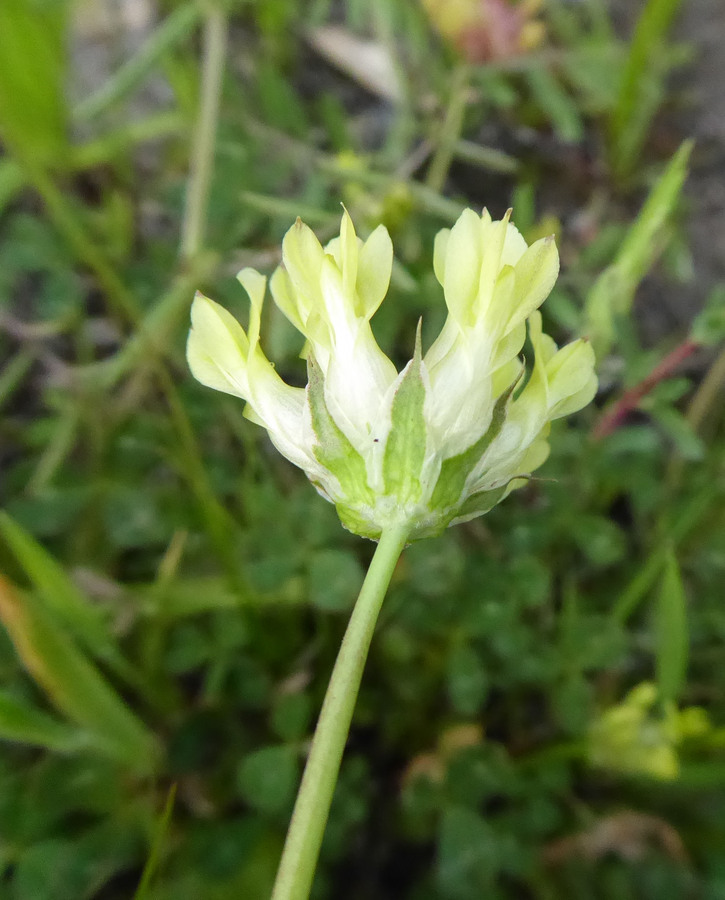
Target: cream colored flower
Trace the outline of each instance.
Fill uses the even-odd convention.
[[[364,243],[357,238],[349,214],[343,214],[340,236],[323,248],[312,231],[298,219],[283,240],[283,263],[269,281],[275,304],[305,337],[309,379],[306,390],[285,385],[260,348],[258,328],[267,279],[249,268],[237,276],[252,301],[248,334],[226,310],[199,293],[194,301],[187,353],[192,372],[201,383],[247,400],[247,416],[264,427],[281,453],[305,471],[320,493],[335,504],[343,524],[354,532],[377,539],[385,527],[408,524],[413,538],[423,537],[486,512],[547,458],[549,421],[584,407],[596,392],[593,351],[587,341],[575,341],[560,350],[542,330],[538,308],[551,290],[558,273],[558,253],[551,237],[528,246],[507,215],[501,222],[467,209],[451,230],[440,231],[435,244],[434,269],[444,291],[449,316],[441,333],[423,357],[418,334],[413,358],[400,373],[376,343],[369,322],[388,290],[394,252],[386,228],[378,227]],[[522,389],[523,366],[519,358],[528,322],[535,355],[534,369]]]

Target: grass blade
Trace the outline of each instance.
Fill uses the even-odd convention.
[[[44,713],[27,705],[6,691],[0,691],[0,740],[4,740],[29,744],[56,751],[65,752],[77,749],[84,744],[82,733],[64,723],[58,721]]]
[[[677,205],[687,174],[692,142],[687,140],[678,150],[653,188],[637,218],[630,228],[613,262],[605,269],[591,288],[585,302],[585,333],[592,341],[597,356],[600,360],[610,352],[614,341],[616,319],[629,314],[637,287],[654,263],[662,249],[663,235]]]
[[[630,46],[615,108],[610,123],[610,140],[613,168],[622,176],[628,174],[636,161],[645,139],[650,122],[664,94],[664,79],[667,74],[665,60],[655,60],[653,66],[653,55],[664,56],[662,44],[672,22],[681,5],[681,0],[649,0],[637,23]]]
[[[6,579],[0,577],[0,617],[26,669],[45,691],[56,707],[73,721],[87,729],[96,739],[99,747],[109,755],[141,774],[149,774],[156,767],[156,740],[63,629],[33,598],[16,590]]]
[[[172,12],[148,39],[135,56],[130,59],[106,82],[94,93],[79,104],[75,110],[76,117],[81,120],[88,120],[97,116],[133,91],[158,62],[165,52],[186,36],[195,26],[202,13],[202,4],[191,2],[182,5]]]
[[[4,511],[0,511],[0,535],[4,540],[27,576],[41,596],[45,604],[69,629],[72,635],[99,658],[111,660],[121,660],[119,651],[107,627],[100,609],[93,607],[67,574],[63,567],[36,541],[34,537]]]
[[[664,702],[676,702],[685,683],[689,651],[689,643],[687,613],[687,601],[676,557],[671,548],[668,549],[656,607],[656,630],[657,634],[656,655],[656,670],[660,696]]]
[[[169,791],[164,809],[158,823],[150,853],[142,874],[141,880],[132,900],[146,900],[150,897],[149,890],[153,876],[158,868],[163,844],[169,829],[176,793],[176,785],[172,785]]]

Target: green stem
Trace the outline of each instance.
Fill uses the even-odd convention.
[[[273,891],[272,900],[307,900],[310,890],[364,667],[378,615],[395,566],[405,545],[409,532],[407,525],[383,531],[347,628],[330,680],[295,805]]]
[[[134,296],[122,282],[109,259],[101,248],[94,240],[84,222],[75,208],[45,169],[38,165],[28,156],[17,153],[18,159],[25,172],[26,179],[43,199],[48,213],[58,231],[79,260],[93,272],[117,315],[133,324],[138,322],[140,311]]]
[[[225,12],[219,7],[212,7],[207,15],[205,23],[203,61],[199,115],[195,130],[191,167],[181,239],[181,255],[185,260],[196,256],[203,247],[209,193],[213,164],[227,41],[228,23]]]
[[[200,15],[200,3],[190,2],[176,8],[156,30],[134,56],[130,59],[107,81],[92,95],[79,103],[74,112],[78,120],[90,120],[102,113],[132,92],[159,61],[165,53],[189,34],[194,27]]]
[[[465,65],[460,65],[453,73],[450,97],[444,121],[438,136],[438,145],[434,156],[429,167],[426,179],[426,186],[437,193],[442,191],[455,153],[455,149],[462,132],[467,102],[469,78],[469,68]]]

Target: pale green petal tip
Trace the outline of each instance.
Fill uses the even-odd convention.
[[[248,267],[241,270],[237,275],[237,279],[249,296],[251,305],[248,340],[253,348],[258,344],[261,319],[261,313],[266,290],[267,278],[252,268]]]
[[[296,287],[302,288],[309,292],[314,293],[315,285],[325,254],[321,244],[312,230],[299,217],[293,226],[288,230],[283,239],[282,247],[283,255],[283,263]]]
[[[360,249],[356,285],[357,295],[360,305],[357,311],[360,316],[369,320],[379,307],[387,293],[391,278],[393,262],[393,244],[387,229],[381,225],[374,230]]]
[[[451,229],[442,229],[436,234],[434,242],[433,267],[435,276],[441,286],[445,285],[445,265],[448,243],[451,233]]]
[[[198,291],[191,306],[191,318],[192,324],[187,343],[187,360],[193,376],[203,384],[218,390],[246,398],[248,393],[246,370],[249,348],[247,336],[241,326],[227,310]]]
[[[276,305],[296,329],[306,335],[305,327],[306,323],[303,319],[295,290],[288,273],[283,267],[279,266],[272,275],[269,282],[270,291]]]
[[[359,251],[358,240],[352,220],[347,210],[343,207],[343,214],[341,222],[340,237],[337,247],[338,255],[336,262],[342,274],[344,292],[349,298],[354,296],[357,277]]]
[[[249,296],[252,304],[261,305],[266,291],[267,278],[252,267],[246,267],[237,274],[237,279]]]

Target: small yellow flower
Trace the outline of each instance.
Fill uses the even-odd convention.
[[[632,775],[644,775],[664,780],[676,779],[680,771],[679,746],[684,740],[705,737],[711,729],[705,710],[690,706],[679,711],[672,703],[659,710],[657,686],[650,682],[644,682],[635,686],[621,702],[606,709],[592,722],[588,737],[588,760],[595,766]]]
[[[377,539],[384,528],[408,524],[414,540],[486,512],[547,458],[549,421],[577,410],[589,403],[596,390],[593,351],[582,339],[559,349],[542,330],[538,309],[557,279],[558,255],[553,238],[544,238],[529,247],[507,216],[498,222],[467,209],[452,228],[437,234],[433,265],[448,307],[448,318],[438,338],[423,357],[419,334],[413,357],[400,373],[378,346],[369,323],[387,292],[394,255],[387,229],[379,226],[364,243],[356,236],[349,214],[343,213],[340,236],[323,248],[312,231],[298,219],[283,240],[283,262],[269,281],[275,303],[306,339],[309,381],[306,390],[285,385],[260,348],[258,329],[267,280],[253,269],[245,269],[237,276],[252,300],[248,334],[226,310],[199,293],[194,301],[187,353],[191,371],[201,383],[247,400],[247,416],[264,427],[281,453],[304,471],[321,494],[335,504],[344,526],[359,534]],[[523,367],[519,357],[525,338],[527,320],[536,358],[532,374],[522,389]]]

